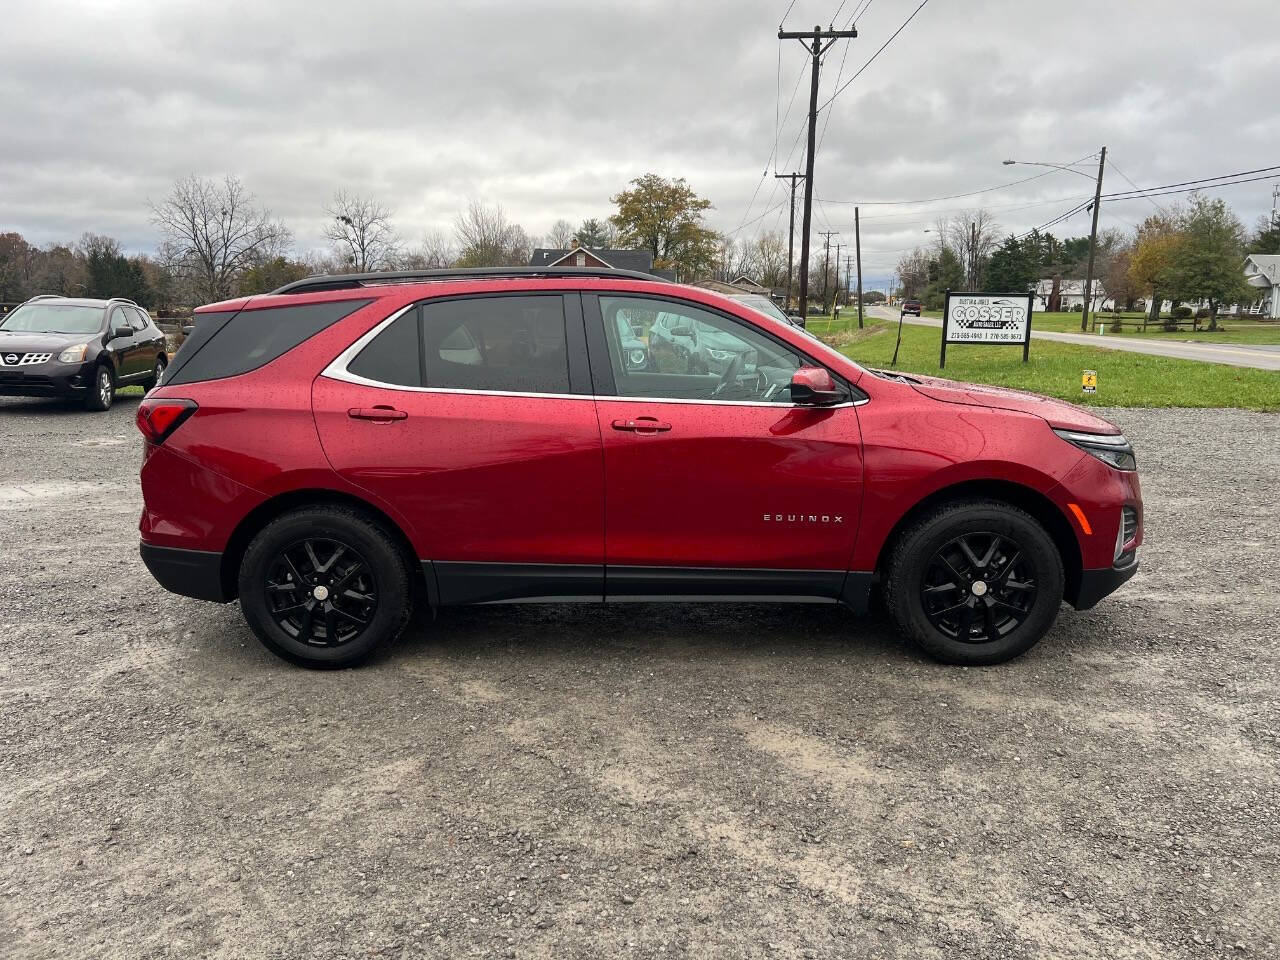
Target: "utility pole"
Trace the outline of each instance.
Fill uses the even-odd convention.
[[[976,290],[977,284],[977,267],[978,257],[976,247],[976,220],[971,225],[968,272],[969,286],[969,290]]]
[[[1100,155],[1092,213],[1092,222],[1086,278],[1083,291],[1082,319],[1081,330],[1087,333],[1089,328],[1089,316],[1091,308],[1091,293],[1095,262],[1097,229],[1104,169],[1107,148],[1103,145]]]
[[[788,174],[775,174],[775,179],[790,179],[790,216],[788,256],[787,295],[787,309],[790,308],[794,270],[793,264],[794,256],[795,206],[796,179],[804,179],[804,173],[793,172]]]
[[[840,306],[840,248],[845,245],[837,242],[836,247],[836,296],[831,298],[831,304],[834,308]]]
[[[855,205],[855,248],[857,263],[857,284],[858,306],[858,321],[859,329],[863,329],[862,271],[860,253],[860,227],[859,208]]]
[[[830,240],[832,236],[839,236],[838,232],[832,231],[818,231],[824,238],[823,299],[823,313],[827,312],[826,296],[828,284],[829,268]],[[805,288],[807,284],[807,276],[802,272],[801,292],[802,299],[805,295]],[[802,317],[805,315],[802,309]],[[802,264],[802,271],[804,268],[804,264]]]
[[[812,56],[810,102],[808,128],[800,271],[800,315],[803,321],[807,314],[809,241],[811,225],[817,109],[821,57],[837,39],[857,38],[857,29],[823,31],[818,24],[813,31],[786,31],[779,28],[778,39],[799,39]]]

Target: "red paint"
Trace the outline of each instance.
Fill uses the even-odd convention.
[[[799,332],[710,292],[671,284],[602,278],[522,279],[407,283],[327,293],[247,298],[203,308],[199,312],[276,307],[299,301],[370,300],[369,304],[256,371],[222,380],[158,388],[143,405],[152,410],[168,399],[193,399],[199,407],[159,445],[148,441],[142,472],[144,541],[219,552],[249,512],[277,495],[299,491],[330,491],[364,500],[393,519],[421,558],[444,560],[875,570],[893,528],[923,499],[961,483],[998,481],[1034,492],[1070,518],[1068,503],[1079,504],[1095,534],[1086,537],[1072,518],[1086,568],[1110,567],[1122,505],[1142,506],[1136,474],[1118,472],[1055,436],[1050,426],[1114,434],[1115,427],[1078,407],[1021,393],[924,378],[917,384],[879,378]],[[440,295],[536,290],[627,292],[677,297],[737,316],[806,352],[827,369],[803,373],[811,388],[823,388],[827,371],[865,391],[869,402],[832,408],[649,402],[608,398],[511,396],[418,391],[350,384],[318,374],[359,336],[406,304]]]

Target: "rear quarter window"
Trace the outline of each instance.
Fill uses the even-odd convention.
[[[259,310],[243,310],[234,314],[203,314],[197,316],[195,330],[179,350],[162,383],[171,385],[227,378],[252,371],[279,357],[321,331],[366,305],[370,300],[344,300],[336,302],[309,304]]]

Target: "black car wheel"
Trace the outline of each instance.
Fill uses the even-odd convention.
[[[905,635],[930,655],[945,662],[972,665],[999,663],[1020,655],[1038,642],[1055,620],[1065,586],[1061,558],[1051,538],[1034,518],[1016,507],[995,501],[966,501],[945,505],[919,520],[898,538],[886,566],[885,597],[888,609]]]
[[[327,506],[294,511],[273,521],[254,538],[244,556],[239,573],[239,590],[242,612],[250,627],[268,649],[285,659],[307,667],[332,668],[352,665],[368,656],[378,646],[399,636],[411,614],[410,575],[400,548],[383,527],[365,515],[343,507]]]
[[[109,366],[102,364],[94,371],[93,382],[85,399],[85,405],[89,410],[102,411],[109,409],[113,402],[116,387],[113,372]]]
[[[166,359],[162,356],[158,356],[153,371],[152,376],[143,382],[144,390],[149,391],[155,387],[162,377],[167,365]]]

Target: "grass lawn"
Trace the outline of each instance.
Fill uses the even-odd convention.
[[[1087,405],[1173,407],[1232,407],[1280,412],[1280,371],[1267,371],[1117,351],[1065,343],[1033,341],[1028,364],[1022,364],[1020,347],[949,346],[946,369],[938,369],[939,329],[905,325],[897,370],[966,381],[1018,388]],[[842,318],[839,324],[814,330],[842,352],[866,366],[888,369],[893,353],[897,324],[875,319],[862,332]],[[1086,369],[1097,371],[1099,388],[1095,394],[1081,393],[1081,373]]]
[[[1140,330],[1141,316],[1134,314],[1120,314],[1125,327],[1119,332],[1114,331],[1112,314],[1104,312],[1095,315],[1098,320],[1107,323],[1107,336],[1127,336],[1163,340],[1208,343],[1280,344],[1280,322],[1262,322],[1249,318],[1219,317],[1219,331],[1211,332],[1204,329],[1196,331],[1184,326],[1175,331],[1165,331],[1155,325],[1150,325],[1145,333]],[[1033,330],[1073,333],[1080,334],[1080,313],[1062,312],[1038,312],[1033,315]],[[925,310],[922,316],[941,320],[941,311]],[[1208,321],[1201,321],[1202,328]]]

